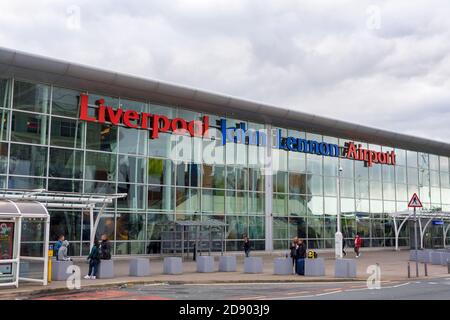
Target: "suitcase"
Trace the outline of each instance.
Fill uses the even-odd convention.
[[[304,275],[305,266],[305,262],[304,259],[297,259],[296,270],[296,274],[299,275]]]

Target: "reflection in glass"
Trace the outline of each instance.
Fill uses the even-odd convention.
[[[9,172],[10,174],[25,175],[40,176],[44,176],[46,173],[47,147],[43,147],[28,145],[11,144],[10,157],[10,163]]]
[[[50,87],[46,85],[40,84],[35,84],[26,82],[18,81],[14,81],[14,89],[13,104],[13,108],[23,110],[42,113],[47,113],[48,111],[50,99]]]
[[[13,112],[12,118],[11,131],[11,140],[13,141],[29,143],[38,144],[46,144],[47,138],[48,120],[48,116],[28,113],[18,112]]]

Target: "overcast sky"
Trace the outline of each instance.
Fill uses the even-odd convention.
[[[263,102],[302,111],[449,142],[450,126],[450,0],[398,0],[392,1],[340,0],[298,0],[178,0],[114,1],[98,0],[73,1],[56,0],[38,1],[0,0],[0,46],[109,69]]]

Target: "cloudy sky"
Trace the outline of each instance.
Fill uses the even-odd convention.
[[[450,142],[450,0],[398,0],[392,1],[336,0],[170,0],[84,1],[46,0],[40,1],[0,0],[0,46],[180,84],[363,124]]]

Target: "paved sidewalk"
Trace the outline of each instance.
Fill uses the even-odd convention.
[[[125,284],[162,283],[187,284],[206,283],[239,283],[272,282],[303,282],[366,281],[368,275],[366,271],[368,266],[379,263],[381,270],[381,281],[395,281],[407,279],[407,266],[409,255],[409,250],[396,252],[392,251],[363,251],[361,257],[357,259],[357,279],[334,279],[334,253],[321,253],[320,256],[325,258],[325,277],[306,277],[294,275],[273,275],[273,260],[277,257],[282,257],[282,253],[275,253],[270,255],[254,253],[263,257],[264,265],[263,274],[243,274],[243,256],[239,255],[237,261],[237,272],[196,273],[196,263],[191,260],[184,260],[183,265],[183,275],[164,275],[162,258],[157,257],[150,257],[151,277],[128,277],[128,259],[121,258],[115,259],[115,279],[81,280],[81,288],[84,289],[96,287],[117,286]],[[21,283],[20,288],[6,289],[0,289],[0,299],[9,299],[20,296],[34,294],[65,291],[67,290],[65,281],[53,281],[46,287],[37,284]],[[446,266],[429,265],[428,264],[428,278],[449,276]],[[87,272],[88,265],[84,260],[76,260],[75,264],[81,267],[82,278]],[[411,274],[415,275],[415,263],[411,262]],[[424,266],[420,263],[420,276],[424,277]],[[353,251],[345,258],[354,258]],[[219,258],[216,255],[215,260],[217,268]]]

